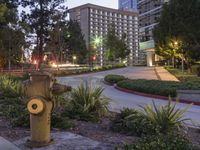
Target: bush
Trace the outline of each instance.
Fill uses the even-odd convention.
[[[191,73],[197,75],[199,71],[200,65],[195,65],[191,66]]]
[[[168,96],[175,97],[176,95],[176,90],[179,86],[180,84],[179,82],[171,81],[167,81],[151,80],[139,79],[137,80],[124,80],[117,83],[117,86],[127,89],[135,91],[147,93],[152,94],[164,96]]]
[[[30,126],[29,113],[26,106],[26,102],[23,100],[21,90],[21,80],[23,79],[27,79],[27,76],[25,76],[21,78],[10,76],[3,76],[1,77],[0,78],[0,104],[0,115],[1,115],[7,118],[10,122],[12,126],[23,127],[28,127]],[[67,118],[65,117],[61,117],[62,110],[58,110],[57,112],[53,113],[52,118],[52,123],[53,127],[65,129],[70,127],[73,125],[69,123]],[[56,102],[59,102],[63,104],[65,102],[62,102],[63,98],[58,96],[56,98]]]
[[[114,84],[118,82],[126,79],[124,76],[118,75],[106,75],[104,78],[105,81],[109,83]]]
[[[127,80],[119,81],[117,84],[119,87],[135,91],[140,92],[152,94],[157,95],[164,96],[168,97],[168,96],[172,97],[176,97],[177,93],[176,94],[176,90],[200,90],[200,80],[194,80],[182,82],[168,81],[151,80],[139,79],[137,80]]]
[[[66,117],[61,116],[63,115],[61,114],[63,113],[53,112],[51,120],[51,126],[54,128],[64,129],[68,129],[74,127],[74,124],[68,120],[70,119]]]
[[[151,122],[144,118],[140,115],[139,111],[133,109],[129,109],[127,108],[123,110],[118,114],[117,114],[115,118],[112,122],[112,126],[111,127],[113,131],[118,132],[127,133],[125,134],[141,136],[148,134],[155,134],[156,131],[154,127],[151,123]]]
[[[107,99],[102,97],[103,88],[99,87],[94,88],[93,89],[92,84],[84,86],[82,82],[79,87],[71,92],[71,99],[67,108],[66,109],[66,114],[71,118],[73,118],[86,121],[99,121],[99,119],[103,116],[107,114],[108,110],[108,101]]]
[[[195,147],[188,138],[184,136],[179,133],[175,132],[177,133],[160,134],[158,135],[153,135],[145,137],[142,138],[137,144],[133,145],[125,145],[124,149],[127,150],[199,150],[199,148]]]
[[[6,97],[18,97],[22,96],[21,91],[21,81],[14,77],[9,75],[3,75],[5,76],[1,76],[0,79],[0,99]]]
[[[183,114],[188,108],[188,107],[182,110],[178,109],[176,109],[176,104],[172,104],[170,100],[169,100],[168,104],[164,106],[160,107],[157,107],[153,101],[153,108],[151,105],[145,106],[147,107],[142,107],[142,109],[138,111],[133,109],[128,109],[128,108],[121,111],[121,113],[117,115],[113,121],[112,126],[113,131],[123,132],[134,135],[134,134],[139,136],[155,134],[163,133],[163,134],[175,131],[180,131],[181,127],[185,127],[185,121],[188,119],[185,119]]]
[[[172,105],[171,100],[169,100],[167,105],[162,106],[160,107],[156,106],[154,100],[153,103],[153,107],[150,105],[143,107],[142,108],[143,111],[140,112],[140,116],[141,114],[142,118],[146,118],[149,122],[150,121],[153,126],[157,127],[158,132],[161,133],[167,133],[175,131],[179,131],[181,128],[185,126],[185,121],[190,119],[188,119],[184,118],[184,114],[188,109],[191,105],[189,105],[184,109],[182,109],[176,108],[177,103],[173,104]],[[131,117],[130,115],[129,117]]]

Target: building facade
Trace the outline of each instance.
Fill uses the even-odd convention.
[[[103,42],[103,40],[106,36],[109,29],[111,25],[113,26],[120,37],[125,33],[127,38],[126,39],[127,44],[129,48],[130,52],[129,56],[127,58],[129,65],[133,65],[133,64],[137,63],[138,52],[139,48],[139,43],[138,30],[139,32],[138,23],[138,13],[134,13],[129,11],[125,11],[114,9],[99,6],[91,4],[86,4],[81,6],[73,8],[69,10],[70,18],[72,20],[77,20],[80,24],[82,32],[84,35],[87,47],[92,46],[94,46],[96,38],[97,40],[98,38],[101,42],[96,46],[96,60],[97,64],[101,65],[101,66],[107,63],[106,54],[106,50],[103,46],[102,40]]]
[[[118,0],[119,9],[122,10],[137,11],[137,0]]]
[[[139,30],[140,44],[139,42],[140,50],[139,57],[141,62],[145,63],[146,62],[148,66],[153,66],[155,63],[155,46],[153,38],[153,31],[154,27],[158,24],[158,21],[161,14],[163,4],[169,1],[167,0],[137,0],[137,6],[139,14]]]

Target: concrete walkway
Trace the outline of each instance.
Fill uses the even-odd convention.
[[[7,140],[2,137],[0,137],[0,150],[21,150],[18,148],[13,144]]]
[[[175,76],[170,73],[165,69],[163,68],[165,67],[155,67],[155,72],[160,80],[169,81],[179,81]]]

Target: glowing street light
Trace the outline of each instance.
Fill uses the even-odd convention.
[[[176,40],[174,43],[175,46],[178,46],[178,42]]]
[[[74,63],[77,58],[76,56],[73,56],[73,65]]]
[[[184,71],[184,66],[183,53],[183,49],[181,49],[182,54],[181,61],[182,66],[181,64],[182,68],[182,74]],[[175,40],[174,45],[177,47],[179,43],[176,41]]]
[[[96,46],[97,45],[100,44],[101,40],[100,38],[95,38],[94,42]]]

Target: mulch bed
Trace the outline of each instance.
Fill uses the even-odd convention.
[[[110,129],[111,122],[109,118],[105,118],[99,123],[94,123],[82,121],[73,120],[71,121],[75,124],[75,128],[69,129],[67,131],[84,136],[89,138],[112,146],[115,147],[121,146],[126,143],[127,144],[131,144],[136,143],[139,138],[137,137],[132,136],[124,134],[113,132]],[[0,136],[1,136],[8,140],[12,142],[21,138],[26,137],[30,135],[30,130],[25,128],[19,128],[11,127],[9,123],[5,118],[1,117],[0,118]],[[188,128],[188,135],[191,139],[193,143],[199,147],[200,147],[200,130],[195,129],[191,128]],[[58,129],[53,129],[53,131],[58,131]]]

